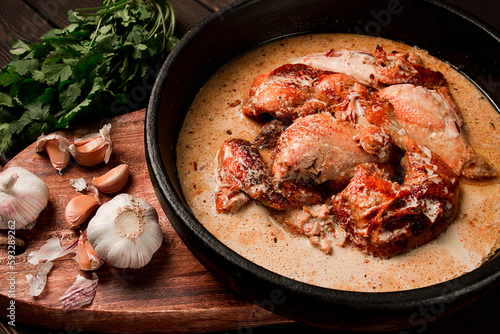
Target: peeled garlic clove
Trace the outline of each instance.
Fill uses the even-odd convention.
[[[99,201],[96,197],[89,195],[80,195],[75,197],[70,200],[66,207],[65,216],[70,228],[76,228],[82,224],[100,205]]]
[[[44,136],[40,136],[37,140],[35,151],[38,153],[44,150],[46,151],[53,166],[60,174],[64,168],[68,165],[70,159],[70,155],[69,148],[70,144],[66,138],[60,135],[54,134]]]
[[[140,268],[146,265],[151,259],[153,255],[160,247],[163,240],[163,236],[158,221],[158,216],[155,208],[145,201],[128,194],[120,194],[101,206],[97,211],[94,217],[90,221],[87,230],[87,236],[99,257],[109,264],[119,268]]]
[[[98,133],[92,134],[81,139],[75,140],[75,143],[69,146],[69,150],[70,152],[78,163],[84,166],[95,166],[103,161],[106,163],[108,162],[112,151],[112,143],[110,135],[111,124],[107,124]]]
[[[21,229],[33,224],[36,220],[41,212],[48,205],[49,190],[45,182],[32,173],[21,167],[11,167],[0,171],[0,229]]]
[[[80,236],[78,242],[77,250],[77,254],[76,258],[80,265],[82,270],[89,271],[96,270],[102,265],[104,261],[100,258],[99,258],[94,249],[87,238],[86,230]]]
[[[115,193],[121,190],[125,185],[128,179],[129,175],[129,168],[127,164],[122,164],[112,169],[103,175],[96,178],[93,178],[92,182],[96,188],[100,191],[104,193],[109,194]]]

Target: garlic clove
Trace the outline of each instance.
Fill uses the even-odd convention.
[[[70,228],[77,228],[101,205],[96,197],[89,195],[80,195],[71,199],[68,203],[66,207],[65,216],[67,222]]]
[[[151,259],[153,255],[161,246],[163,239],[162,232],[158,223],[158,217],[156,209],[144,200],[136,198],[128,194],[120,194],[101,206],[97,211],[94,217],[90,221],[87,230],[87,237],[97,253],[104,261],[113,266],[120,268],[140,268],[146,265]]]
[[[86,271],[90,271],[98,269],[104,262],[101,258],[99,258],[94,249],[88,240],[87,235],[85,230],[80,236],[78,242],[77,250],[77,254],[76,258],[82,269]]]
[[[93,178],[92,182],[96,188],[100,191],[104,193],[109,194],[115,193],[119,191],[124,187],[127,182],[129,175],[129,166],[126,164],[121,164],[102,175],[96,178]]]
[[[36,147],[35,149],[37,153],[41,152],[44,150],[46,151],[53,166],[57,170],[61,173],[64,168],[68,165],[71,156],[69,150],[70,145],[67,139],[60,135],[54,134],[45,136],[43,135],[37,139]]]
[[[111,124],[107,124],[98,133],[92,134],[81,139],[75,140],[75,143],[69,146],[69,150],[70,152],[78,163],[84,166],[94,166],[102,162],[108,163],[112,150],[112,143],[110,135]]]
[[[45,182],[32,173],[21,167],[10,167],[0,172],[0,229],[22,229],[34,224],[39,215],[48,204],[49,194],[49,190]]]

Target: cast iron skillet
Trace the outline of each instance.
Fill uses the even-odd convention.
[[[500,283],[500,258],[496,258],[470,273],[444,283],[424,288],[400,292],[376,293],[358,293],[323,288],[295,281],[269,271],[249,261],[235,253],[210,234],[193,216],[184,201],[175,167],[177,138],[188,108],[198,91],[217,69],[235,57],[261,44],[284,36],[310,32],[332,32],[365,34],[384,37],[428,50],[430,54],[446,61],[459,69],[480,87],[496,105],[500,105],[500,89],[493,84],[500,81],[500,34],[462,12],[434,1],[383,0],[240,0],[217,12],[197,26],[184,37],[160,69],[151,96],[146,116],[145,135],[148,168],[159,200],[172,225],[190,250],[218,279],[245,298],[280,315],[316,326],[354,330],[395,330],[424,324],[431,317],[436,318],[449,313],[481,296]]]

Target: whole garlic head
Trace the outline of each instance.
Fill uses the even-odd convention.
[[[13,221],[16,230],[24,228],[30,224],[35,222],[41,212],[48,205],[49,190],[45,182],[32,173],[21,167],[10,167],[0,172],[0,229],[10,229]]]
[[[89,223],[87,229],[87,237],[98,256],[110,265],[120,268],[140,268],[146,265],[151,259],[153,255],[160,247],[163,240],[163,236],[158,221],[158,216],[155,208],[145,201],[128,194],[120,194],[101,206]]]

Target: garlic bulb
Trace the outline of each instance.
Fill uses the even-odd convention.
[[[49,190],[45,182],[32,173],[21,167],[10,167],[0,172],[0,229],[11,229],[13,223],[16,229],[22,229],[35,222],[40,213],[48,205]]]
[[[163,240],[163,236],[158,221],[158,217],[156,209],[144,200],[136,198],[128,194],[120,194],[101,206],[88,224],[87,233],[88,239],[98,256],[111,265],[120,268],[140,268],[146,265],[151,260],[152,256],[160,247]]]

